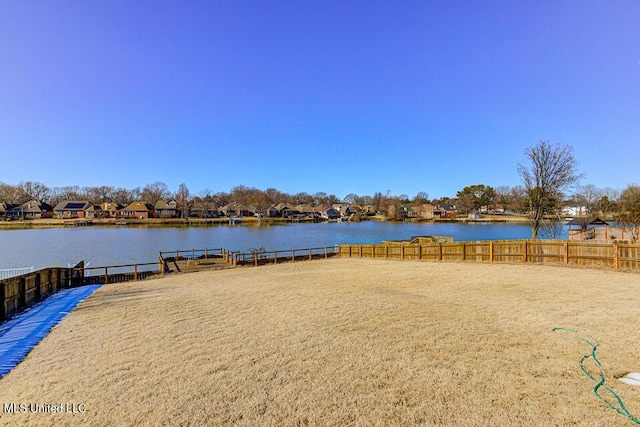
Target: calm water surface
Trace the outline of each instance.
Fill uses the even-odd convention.
[[[268,250],[277,250],[332,246],[342,243],[378,243],[384,240],[398,240],[417,235],[440,235],[453,236],[456,241],[519,239],[530,237],[530,226],[506,224],[416,224],[367,221],[359,223],[332,223],[255,226],[224,226],[171,228],[123,227],[87,227],[19,230],[0,230],[0,268],[64,266],[84,260],[95,266],[153,262],[157,260],[158,251],[223,248],[233,251],[263,247]]]

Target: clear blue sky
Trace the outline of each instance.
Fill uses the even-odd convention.
[[[526,163],[523,150],[543,139],[572,146],[585,182],[601,187],[621,188],[640,179],[640,1],[568,1],[264,1],[43,1],[3,0],[0,5],[0,181],[13,184],[28,180],[42,182],[51,187],[109,185],[131,188],[163,180],[174,192],[183,181],[194,194],[205,188],[224,192],[239,184],[264,189],[272,186],[288,193],[324,191],[335,195],[385,193],[414,195],[425,190],[431,197],[452,196],[466,185],[518,185],[517,162]]]

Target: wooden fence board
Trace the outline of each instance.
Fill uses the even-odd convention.
[[[486,262],[565,264],[587,267],[602,267],[640,271],[640,245],[602,242],[576,242],[553,240],[518,240],[512,241],[450,242],[415,244],[404,243],[370,245],[340,245],[340,257],[356,257],[379,258],[397,260],[463,261]]]

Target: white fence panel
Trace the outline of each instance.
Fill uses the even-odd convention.
[[[34,267],[32,266],[30,267],[20,268],[4,269],[0,269],[0,280],[9,278],[21,275],[30,273],[34,271]]]

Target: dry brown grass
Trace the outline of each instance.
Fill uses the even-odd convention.
[[[573,334],[550,331],[557,326],[572,327],[601,341],[598,351],[609,385],[615,389],[633,414],[640,415],[640,389],[621,383],[613,378],[640,369],[640,344],[637,321],[640,317],[640,275],[560,267],[458,263],[405,262],[353,259],[332,260],[179,275],[151,281],[104,286],[67,317],[15,370],[0,381],[0,402],[85,403],[85,414],[0,414],[2,424],[53,425],[383,425],[632,425],[593,396],[593,384],[579,371],[579,361],[590,349]]]

